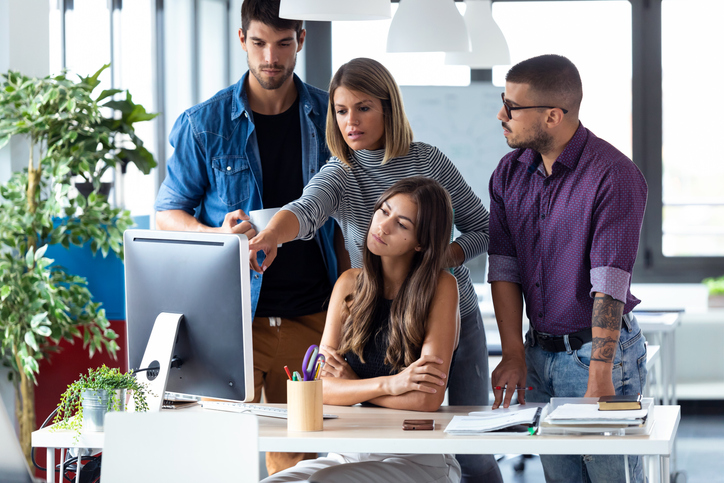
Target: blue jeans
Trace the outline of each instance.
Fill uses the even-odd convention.
[[[562,352],[547,352],[536,345],[529,331],[526,338],[527,385],[534,388],[526,394],[526,400],[533,402],[548,402],[551,397],[584,397],[587,386],[592,343],[584,344],[578,351]],[[625,481],[624,462],[622,455],[541,455],[546,482],[616,483]],[[647,378],[645,339],[633,314],[625,314],[613,367],[613,382],[617,394],[633,394],[642,393]],[[643,465],[641,456],[628,456],[629,469],[631,476],[631,482],[644,482]]]
[[[448,389],[448,399],[449,405],[480,405],[484,406],[489,404],[489,389],[490,385],[488,365],[488,354],[482,316],[479,309],[461,318],[461,330],[459,343],[455,356],[454,366],[449,378]],[[461,466],[462,476],[461,483],[468,483],[482,481],[489,483],[504,482],[496,461],[493,455],[455,455]]]

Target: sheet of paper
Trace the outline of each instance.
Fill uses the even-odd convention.
[[[454,416],[446,428],[444,432],[455,433],[476,433],[492,431],[516,425],[533,425],[535,421],[538,408],[534,407],[528,409],[509,412],[502,412],[491,415],[487,412],[483,412],[484,417],[472,416]]]

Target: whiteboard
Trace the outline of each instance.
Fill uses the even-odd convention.
[[[466,87],[414,86],[401,87],[405,109],[414,133],[414,139],[437,147],[451,159],[471,187],[487,207],[489,207],[488,182],[493,171],[502,157],[511,151],[504,138],[501,123],[496,117],[502,103],[500,96],[503,88],[494,86],[488,82],[474,82]]]
[[[496,117],[502,105],[500,94],[504,88],[494,86],[488,82],[473,82],[468,87],[406,86],[401,87],[405,109],[414,133],[414,139],[437,147],[451,159],[483,204],[489,209],[488,183],[493,171],[502,157],[511,151],[504,138],[501,123]],[[474,282],[482,283],[487,281],[485,270],[486,255],[467,262]]]

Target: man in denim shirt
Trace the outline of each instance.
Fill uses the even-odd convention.
[[[242,28],[238,31],[241,44],[248,57],[249,70],[238,83],[218,93],[210,99],[189,109],[177,119],[169,139],[175,151],[168,163],[168,174],[158,194],[155,206],[157,228],[166,230],[226,232],[244,234],[250,239],[256,234],[246,215],[252,210],[280,207],[300,197],[304,187],[330,156],[324,141],[328,94],[304,83],[293,73],[297,54],[302,48],[306,34],[301,21],[279,19],[279,0],[245,0],[242,6]],[[283,366],[298,367],[309,345],[319,343],[326,318],[326,305],[337,275],[337,261],[334,249],[334,222],[330,220],[311,241],[295,241],[280,247],[277,263],[262,275],[251,272],[255,390],[255,401],[260,401],[263,386],[266,402],[286,402],[286,375]],[[272,474],[314,454],[267,453],[267,469]]]

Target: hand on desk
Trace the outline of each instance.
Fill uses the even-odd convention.
[[[491,381],[494,392],[495,399],[492,408],[497,409],[502,403],[504,408],[508,408],[517,387],[526,387],[526,365],[524,356],[519,357],[503,356],[501,361],[492,373]],[[518,401],[521,405],[525,403],[525,391],[522,390],[518,392]],[[501,389],[494,389],[499,386]]]

